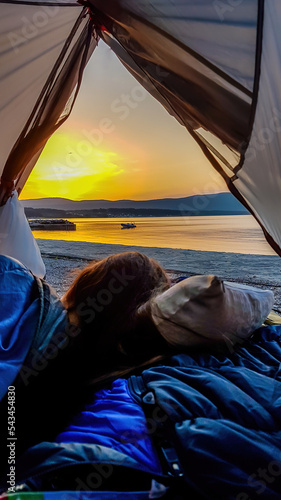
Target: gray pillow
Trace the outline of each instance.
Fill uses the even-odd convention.
[[[153,298],[151,305],[152,318],[157,328],[167,342],[175,346],[188,346],[204,344],[225,343],[232,345],[242,341],[251,335],[253,331],[260,327],[272,308],[274,301],[273,291],[260,289],[236,283],[222,281],[218,277],[210,275],[190,277],[178,283],[163,293]]]

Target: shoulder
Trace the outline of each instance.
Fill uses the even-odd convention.
[[[27,296],[25,294],[29,294],[33,288],[35,280],[33,275],[26,266],[17,260],[8,256],[0,255],[0,291],[1,301],[3,302],[4,297],[8,290],[9,291],[10,299],[13,293],[18,300],[19,295]],[[28,298],[25,296],[25,300]],[[8,297],[5,298],[8,300]]]
[[[32,273],[28,270],[28,268],[19,261],[11,257],[4,255],[0,255],[0,273],[11,272],[15,272],[15,271],[30,275],[30,277],[32,277]]]

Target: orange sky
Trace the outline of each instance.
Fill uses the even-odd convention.
[[[100,43],[93,55],[84,75],[84,81],[71,116],[49,141],[21,194],[21,199],[48,197],[64,197],[77,200],[86,199],[145,199],[169,197],[180,197],[200,193],[228,191],[220,176],[211,167],[187,131],[154,99],[134,80],[113,54],[104,44]]]

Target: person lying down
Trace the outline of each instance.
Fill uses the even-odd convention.
[[[90,264],[82,270],[61,300],[44,280],[38,278],[17,261],[5,256],[0,256],[0,396],[1,424],[5,421],[7,392],[9,387],[15,387],[17,404],[17,457],[21,456],[27,449],[43,441],[92,443],[115,449],[131,457],[145,469],[161,474],[161,464],[148,430],[142,405],[133,397],[128,384],[128,377],[151,366],[165,365],[167,360],[179,353],[200,352],[233,352],[260,327],[272,308],[274,299],[272,292],[223,281],[214,276],[193,276],[171,286],[167,274],[157,262],[138,252],[124,252]],[[131,433],[138,439],[118,439]],[[6,455],[1,452],[1,463],[5,463]]]

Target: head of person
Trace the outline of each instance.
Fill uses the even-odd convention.
[[[142,366],[161,356],[164,348],[165,342],[154,325],[147,310],[148,300],[169,287],[169,280],[165,272],[157,262],[137,252],[128,252],[111,256],[98,262],[93,262],[81,271],[61,301],[68,312],[69,321],[66,325],[67,332],[73,332],[67,336],[67,341],[44,365],[44,356],[42,361],[44,369],[40,369],[27,385],[22,384],[17,391],[18,433],[20,445],[19,453],[34,443],[53,440],[58,433],[62,431],[72,415],[83,409],[87,398],[99,388],[109,384],[115,378],[128,374],[138,366]],[[30,418],[30,414],[34,415],[34,420]]]
[[[78,325],[79,333],[75,339],[75,356],[81,360],[81,368],[85,378],[89,378],[140,363],[158,354],[163,350],[165,342],[150,319],[147,309],[141,307],[155,295],[164,291],[169,287],[169,278],[160,265],[154,260],[138,252],[126,252],[110,256],[100,261],[91,263],[81,271],[62,299],[62,301],[68,312],[69,319]]]

